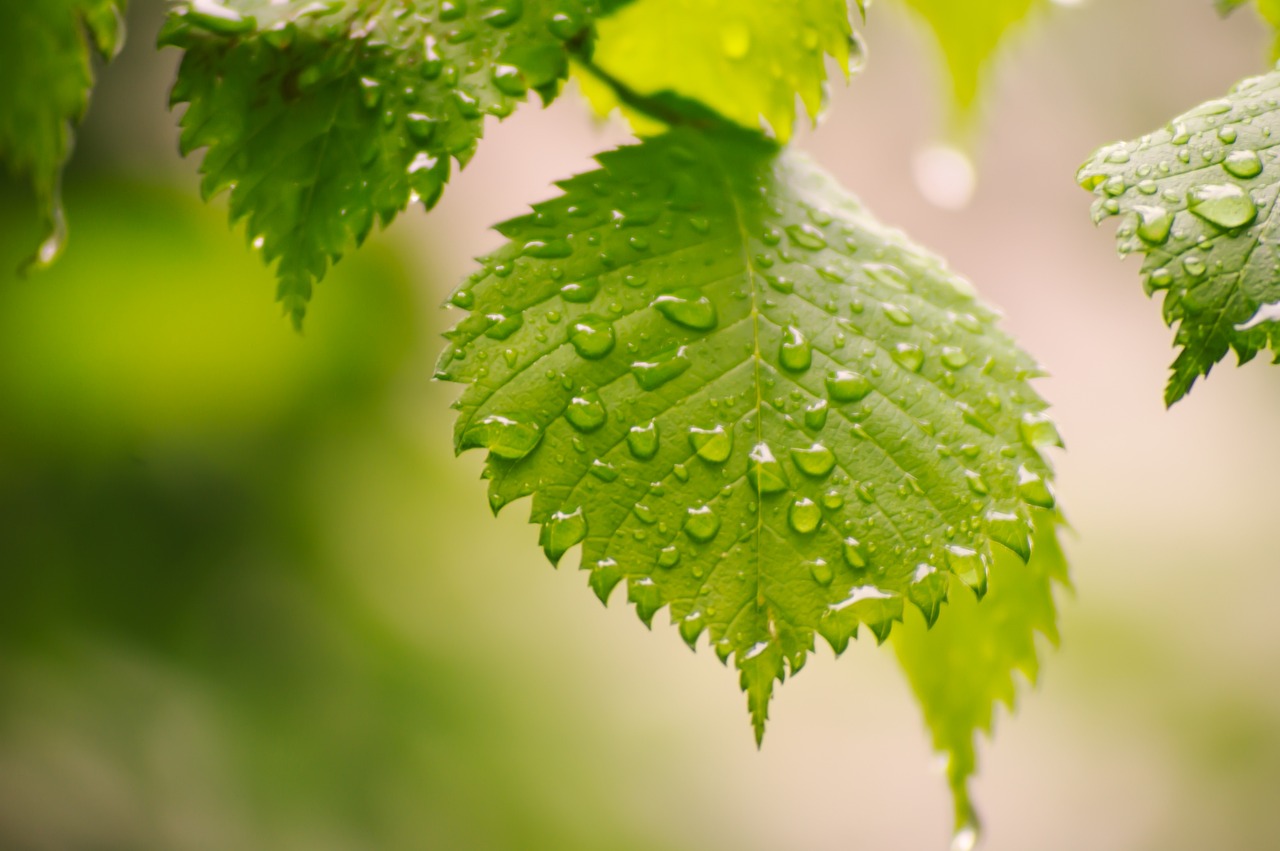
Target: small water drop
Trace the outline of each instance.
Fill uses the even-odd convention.
[[[779,361],[783,368],[793,372],[801,372],[807,370],[812,362],[812,347],[800,329],[794,326],[788,326],[784,331],[779,353]]]
[[[588,315],[580,318],[571,326],[569,340],[578,354],[585,359],[596,360],[606,357],[615,347],[616,337],[612,323],[600,317]]]
[[[640,387],[646,390],[655,390],[687,371],[693,365],[683,346],[666,357],[654,361],[636,362],[631,365],[631,371]]]
[[[824,428],[827,420],[829,409],[829,404],[827,400],[820,398],[805,408],[804,413],[804,422],[806,427],[811,431],[819,431]]]
[[[713,303],[697,289],[691,287],[658,296],[652,305],[669,320],[690,329],[704,331],[713,329],[718,322],[717,312]]]
[[[1050,484],[1039,474],[1029,469],[1025,464],[1018,469],[1018,478],[1017,491],[1022,500],[1031,505],[1043,508],[1053,508],[1055,504],[1055,498]]]
[[[822,586],[826,586],[830,585],[834,577],[834,572],[830,565],[823,559],[818,559],[810,563],[810,572],[815,582]]]
[[[924,352],[918,344],[906,342],[897,343],[892,352],[893,359],[904,368],[913,372],[917,372],[921,369],[924,362]]]
[[[1137,234],[1145,243],[1152,245],[1161,245],[1168,241],[1174,220],[1174,216],[1171,211],[1163,207],[1143,205],[1138,205],[1133,208],[1138,217]]]
[[[491,414],[466,430],[461,443],[462,448],[485,448],[495,456],[509,460],[518,460],[525,457],[536,448],[542,437],[541,429],[537,424]]]
[[[782,465],[777,461],[768,445],[762,442],[755,445],[749,455],[748,478],[759,494],[766,495],[783,492],[789,489],[790,484]]]
[[[659,553],[657,560],[658,566],[667,569],[673,568],[679,563],[681,556],[679,549],[673,545],[662,548]]]
[[[872,391],[872,386],[866,377],[856,371],[840,370],[828,374],[825,381],[828,394],[831,400],[844,403],[859,402]]]
[[[812,251],[820,250],[827,247],[827,241],[824,234],[819,228],[807,223],[787,225],[786,231],[792,243],[797,246]]]

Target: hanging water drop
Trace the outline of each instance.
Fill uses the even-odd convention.
[[[571,512],[557,512],[541,527],[540,542],[547,556],[553,564],[557,564],[565,552],[582,541],[587,535],[587,521],[580,506]]]

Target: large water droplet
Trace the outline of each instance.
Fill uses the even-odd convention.
[[[633,456],[640,460],[649,460],[655,456],[659,447],[659,437],[656,422],[651,420],[648,424],[630,427],[627,437],[628,446]]]
[[[1136,231],[1138,236],[1145,242],[1152,245],[1160,245],[1167,242],[1173,225],[1174,216],[1171,211],[1163,207],[1140,205],[1133,207],[1139,219]]]
[[[569,512],[557,512],[541,527],[540,542],[547,556],[556,565],[565,552],[582,541],[586,537],[587,523],[581,507]]]
[[[1255,151],[1242,150],[1233,152],[1225,158],[1222,164],[1224,168],[1229,174],[1242,179],[1250,179],[1259,175],[1263,169],[1260,157]]]
[[[809,448],[792,448],[791,453],[792,459],[798,469],[807,476],[818,478],[826,477],[835,466],[835,457],[832,451],[820,443],[815,443]]]
[[[856,371],[840,370],[828,374],[825,381],[829,397],[834,401],[845,403],[860,401],[871,392],[872,386],[866,377]]]
[[[1023,414],[1019,424],[1020,433],[1024,442],[1029,446],[1037,450],[1052,446],[1061,448],[1064,444],[1055,424],[1047,414],[1041,412],[1037,413],[1028,412]]]
[[[899,326],[904,327],[910,326],[914,323],[914,319],[908,310],[901,306],[890,303],[883,303],[882,308],[885,315],[890,321]]]
[[[495,456],[510,460],[518,460],[528,455],[540,442],[542,435],[540,427],[536,423],[526,422],[491,414],[466,430],[462,440],[462,448],[484,447]]]
[[[1257,208],[1247,192],[1240,186],[1233,184],[1214,184],[1195,187],[1188,192],[1188,209],[1201,218],[1221,228],[1231,229],[1245,226],[1253,222],[1257,215]]]
[[[799,534],[809,534],[815,531],[821,523],[822,519],[821,508],[809,498],[802,498],[793,502],[788,513],[788,522],[792,529]]]
[[[700,290],[691,287],[658,296],[652,305],[669,320],[690,329],[705,331],[715,327],[718,321],[716,307]]]
[[[768,445],[764,443],[758,443],[753,448],[749,456],[748,477],[759,494],[766,495],[784,492],[789,488],[790,483],[781,464],[777,461]]]
[[[580,318],[573,324],[569,337],[570,342],[581,357],[592,360],[597,360],[607,356],[614,348],[617,341],[612,323],[600,317],[588,315]]]
[[[824,399],[819,399],[805,408],[804,415],[805,427],[812,431],[819,431],[824,428],[827,420],[829,409],[828,401]]]
[[[565,411],[565,417],[576,430],[583,433],[591,433],[602,427],[606,421],[607,417],[606,411],[597,393],[592,392],[583,396],[572,398]]]
[[[568,283],[560,289],[561,297],[567,302],[578,304],[588,303],[594,299],[598,293],[600,288],[599,278],[591,277],[581,281]]]
[[[993,509],[986,514],[986,530],[992,540],[1009,548],[1025,563],[1030,557],[1032,545],[1028,524],[1014,513]]]
[[[691,427],[689,435],[690,442],[699,457],[711,463],[723,463],[728,459],[732,451],[733,441],[732,432],[728,430],[722,425],[718,425],[710,429]]]
[[[808,369],[812,362],[812,347],[800,329],[794,326],[788,326],[784,331],[779,353],[779,361],[783,368],[795,372],[800,372]]]
[[[523,74],[518,67],[508,64],[498,64],[493,67],[491,74],[495,86],[498,90],[511,97],[523,97],[527,92],[527,84]]]
[[[523,314],[515,312],[509,315],[499,314],[491,314],[486,317],[492,324],[485,330],[485,336],[497,340],[503,340],[507,339],[523,326]]]
[[[692,540],[703,543],[708,542],[715,538],[721,528],[721,520],[710,506],[703,505],[688,509],[684,531]]]
[[[541,259],[560,259],[569,257],[574,252],[567,240],[558,238],[546,240],[532,240],[525,243],[522,254]]]
[[[645,390],[655,390],[684,373],[692,365],[683,346],[666,357],[653,361],[632,363],[631,370],[638,384]]]
[[[977,551],[971,548],[958,545],[951,545],[946,548],[946,557],[949,570],[977,593],[980,598],[984,595],[987,587],[988,566],[986,558]]]

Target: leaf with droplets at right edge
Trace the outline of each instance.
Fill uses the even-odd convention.
[[[231,219],[246,221],[246,237],[276,269],[279,299],[297,324],[302,320],[314,285],[345,252],[362,243],[376,222],[385,226],[414,200],[433,208],[451,175],[451,160],[465,166],[480,141],[484,116],[506,117],[533,90],[546,102],[556,95],[568,69],[566,44],[590,37],[597,8],[596,0],[492,0],[485,2],[394,0],[378,4],[260,0],[203,1],[178,5],[170,14],[159,42],[185,50],[171,102],[189,104],[181,120],[183,153],[204,148],[201,189],[206,198],[229,189]]]
[[[80,121],[86,111],[94,81],[90,55],[91,48],[105,61],[113,59],[124,43],[124,0],[44,0],[8,4],[0,34],[0,79],[4,79],[5,94],[0,100],[0,161],[11,173],[30,181],[42,224],[43,240],[26,265],[33,267],[49,266],[57,257],[65,244],[66,226],[61,199],[61,172],[73,149],[73,126]]]
[[[864,625],[882,642],[909,602],[934,621],[953,575],[983,593],[994,546],[1029,550],[1032,506],[1053,504],[1043,448],[1061,443],[1029,381],[1039,368],[994,326],[995,317],[943,263],[879,223],[804,157],[741,131],[680,131],[599,156],[602,169],[560,183],[564,195],[498,227],[508,241],[451,298],[470,314],[450,332],[437,377],[465,383],[455,435],[457,448],[490,447],[486,475],[494,508],[529,495],[548,557],[555,563],[579,543],[592,588],[603,601],[620,581],[646,624],[664,605],[691,647],[705,631],[721,660],[735,660],[759,738],[775,682],[800,669],[819,634],[839,653]],[[581,324],[609,323],[614,346],[600,357],[584,357],[573,342]],[[486,333],[495,319],[520,313],[525,317],[511,337],[496,342]],[[573,407],[588,397],[603,410],[588,429],[574,419]],[[800,335],[809,346],[806,360],[783,354],[798,347]]]
[[[1055,532],[1062,519],[1052,511],[1034,510],[1035,542],[1028,561],[1022,544],[996,548],[990,576],[991,591],[980,601],[952,580],[953,589],[944,615],[931,630],[923,618],[911,616],[893,635],[894,648],[932,734],[934,748],[947,757],[946,771],[955,804],[956,848],[976,839],[980,826],[967,786],[976,769],[975,737],[979,730],[991,734],[995,705],[1000,702],[1013,712],[1017,695],[1016,673],[1034,685],[1038,674],[1037,633],[1057,645],[1055,584],[1068,585],[1066,563]]]
[[[1170,405],[1182,398],[1200,376],[1205,376],[1232,349],[1242,364],[1266,347],[1280,353],[1280,327],[1275,321],[1280,303],[1280,243],[1275,206],[1280,184],[1280,105],[1280,70],[1240,82],[1225,98],[1207,102],[1141,139],[1106,146],[1078,171],[1079,184],[1094,193],[1093,216],[1096,222],[1118,216],[1117,236],[1121,255],[1143,252],[1142,276],[1147,294],[1164,291],[1163,315],[1169,326],[1177,325],[1174,344],[1182,349],[1174,362],[1164,400]]]

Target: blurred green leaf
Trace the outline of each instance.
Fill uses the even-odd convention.
[[[90,54],[92,47],[105,61],[113,58],[124,43],[123,14],[126,0],[41,0],[37,2],[5,1],[0,29],[0,77],[6,90],[0,101],[0,161],[14,174],[31,182],[41,222],[40,246],[28,263],[45,266],[55,261],[65,241],[66,226],[61,201],[61,174],[73,146],[73,128],[85,114],[94,80]]]

